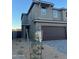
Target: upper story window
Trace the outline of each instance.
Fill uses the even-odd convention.
[[[58,16],[58,10],[53,10],[53,16],[54,18],[58,18],[59,14]]]
[[[41,15],[46,15],[47,9],[45,8],[41,8]]]

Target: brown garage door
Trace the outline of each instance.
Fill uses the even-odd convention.
[[[62,39],[66,39],[66,28],[64,27],[59,27],[55,26],[57,27],[47,26],[42,26],[43,36],[43,40],[53,40]]]

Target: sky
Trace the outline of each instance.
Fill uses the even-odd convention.
[[[27,13],[29,9],[32,2],[32,0],[12,0],[12,29],[21,29],[21,14],[23,13]],[[67,0],[42,0],[45,1],[49,2],[54,3],[54,7],[59,8],[67,8]]]

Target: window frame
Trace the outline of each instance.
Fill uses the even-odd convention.
[[[53,16],[54,18],[58,18],[59,16],[59,11],[57,10],[53,10]]]
[[[47,13],[47,9],[45,7],[41,7],[41,15],[46,15]]]

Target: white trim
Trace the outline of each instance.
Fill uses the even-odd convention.
[[[54,23],[66,23],[67,25],[67,22],[63,21],[57,21],[45,20],[34,20],[34,22],[43,22]]]

